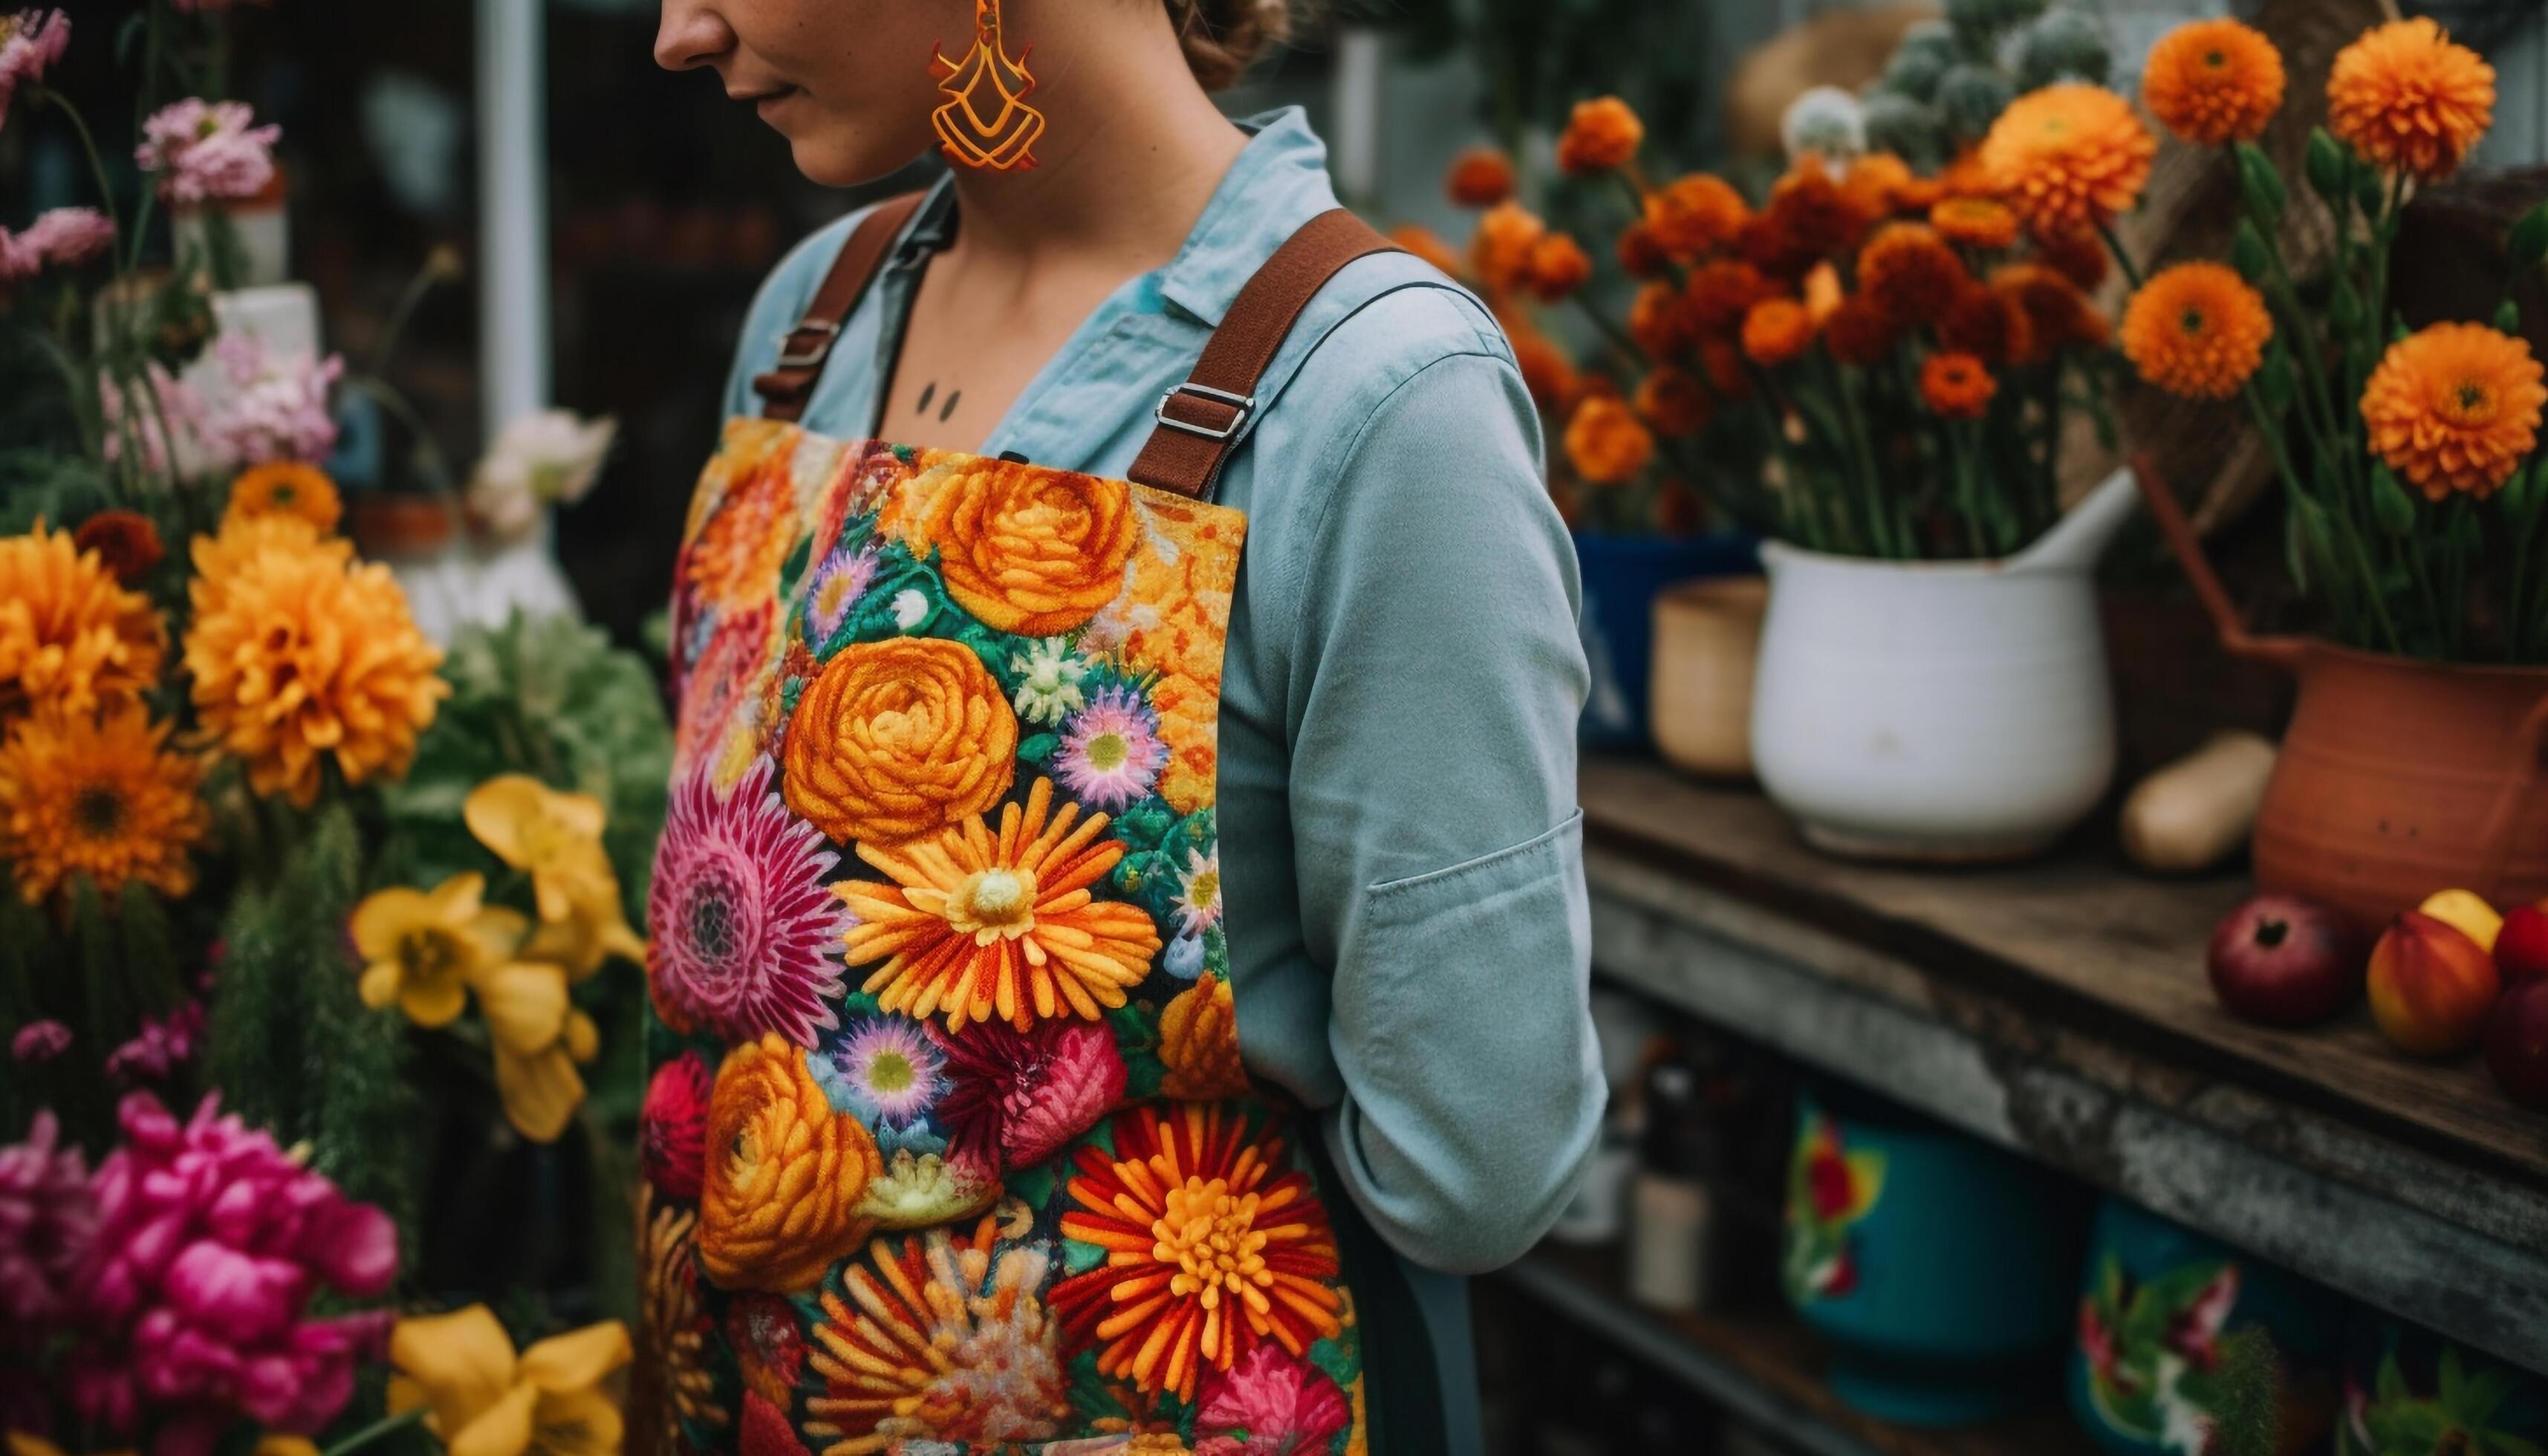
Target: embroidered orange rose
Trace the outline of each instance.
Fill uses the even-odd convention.
[[[783,747],[784,796],[788,806],[836,842],[905,842],[991,808],[1007,791],[1013,778],[1020,731],[997,681],[970,650],[956,642],[905,638],[848,646],[830,660],[802,695],[790,720]]]
[[[1166,1072],[1160,1089],[1165,1096],[1190,1100],[1212,1100],[1241,1095],[1248,1089],[1236,1036],[1233,995],[1228,982],[1209,973],[1167,1003],[1159,1020],[1160,1053]]]
[[[858,1119],[837,1114],[805,1065],[803,1050],[774,1033],[731,1050],[713,1083],[704,1141],[708,1151],[700,1198],[698,1250],[701,1268],[719,1288],[791,1292],[815,1286],[830,1265],[863,1243],[872,1228],[853,1212],[881,1169],[874,1142]]]
[[[999,630],[1031,636],[1051,636],[1079,627],[1121,592],[1125,566],[1139,534],[1130,488],[1123,482],[967,456],[939,467],[912,488],[925,496],[926,505],[907,527],[917,550],[935,547],[949,594],[977,618]]]
[[[704,516],[683,554],[681,572],[704,601],[723,607],[744,609],[776,595],[781,568],[799,536],[799,503],[791,457],[759,441],[739,441],[710,470],[723,478],[713,509]],[[711,492],[704,487],[699,494],[703,500]]]

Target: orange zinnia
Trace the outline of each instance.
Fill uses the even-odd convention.
[[[2237,393],[2260,367],[2263,347],[2273,334],[2272,319],[2262,297],[2230,268],[2214,262],[2187,262],[2170,267],[2153,276],[2128,304],[2122,325],[2123,349],[2145,381],[2172,394],[2194,399],[2225,399]]]
[[[1489,291],[1509,294],[1523,288],[1529,280],[1531,262],[1535,249],[1548,230],[1543,221],[1509,198],[1493,206],[1481,217],[1472,242],[1472,257],[1478,276]]]
[[[2373,450],[2396,472],[2437,502],[2456,490],[2483,500],[2498,490],[2533,449],[2548,390],[2542,386],[2542,366],[2524,341],[2480,324],[2452,322],[2432,325],[2393,344],[2367,383],[2360,405]]]
[[[1689,323],[1701,334],[1729,335],[1736,331],[1754,305],[1776,294],[1776,286],[1751,263],[1721,258],[1692,270],[1682,293]]]
[[[1500,204],[1512,196],[1514,173],[1510,159],[1498,148],[1476,145],[1461,152],[1450,165],[1445,176],[1446,191],[1453,202],[1463,208],[1484,209]]]
[[[1654,455],[1654,437],[1625,403],[1613,397],[1593,396],[1579,404],[1564,432],[1563,445],[1578,476],[1588,484],[1608,485],[1625,482],[1644,469]]]
[[[2490,126],[2496,97],[2494,69],[2473,51],[2452,42],[2433,20],[2421,16],[2376,27],[2337,54],[2328,79],[2328,130],[2373,165],[2429,182],[2455,171]]]
[[[1866,244],[1858,259],[1858,278],[1863,294],[1900,325],[1934,320],[1969,282],[1969,273],[1934,228],[1924,224],[1897,221],[1881,228]]]
[[[2039,235],[2074,231],[2104,225],[2136,204],[2146,181],[2157,144],[2126,100],[2105,88],[2076,82],[2051,85],[2019,98],[1993,124],[1979,151],[1991,187]]]
[[[1803,304],[1787,298],[1772,298],[1755,305],[1745,318],[1741,335],[1742,348],[1749,358],[1766,367],[1776,367],[1801,356],[1810,348],[1815,336],[1814,324]]]
[[[1669,255],[1685,259],[1732,242],[1750,216],[1750,209],[1735,189],[1716,175],[1695,173],[1681,178],[1645,197],[1644,222],[1648,237]]]
[[[1447,276],[1457,278],[1463,275],[1465,267],[1457,252],[1442,238],[1430,229],[1417,225],[1403,225],[1388,234],[1392,243],[1436,268]]]
[[[2152,47],[2143,66],[2143,101],[2162,125],[2187,141],[2210,145],[2251,140],[2259,136],[2282,102],[2286,83],[2284,63],[2278,50],[2263,34],[2237,21],[2224,18],[2194,21],[2171,31]]]
[[[1592,175],[1618,167],[1635,157],[1645,132],[1636,112],[1617,96],[1607,96],[1577,103],[1556,149],[1559,169],[1571,175]]]
[[[322,533],[334,530],[341,516],[341,498],[333,481],[318,467],[294,461],[276,461],[257,465],[242,472],[232,481],[224,521],[287,514],[304,520]]]
[[[1633,400],[1633,408],[1655,432],[1670,439],[1687,436],[1704,427],[1713,408],[1707,390],[1687,372],[1668,365],[1651,370],[1640,383]]]
[[[1899,328],[1889,314],[1861,294],[1847,296],[1824,325],[1823,340],[1835,359],[1844,364],[1864,367],[1878,363],[1890,352],[1899,338]]]
[[[2017,217],[2008,207],[1994,199],[1977,197],[1957,197],[1943,199],[1929,210],[1929,222],[1942,235],[1954,241],[1988,250],[2006,249],[2015,241],[2019,228]]]
[[[1996,381],[1981,360],[1968,353],[1946,351],[1931,355],[1924,363],[1920,377],[1922,398],[1932,411],[1947,419],[1971,420],[1983,417],[1996,391]]]
[[[1582,286],[1592,275],[1591,259],[1570,235],[1553,231],[1536,244],[1530,257],[1528,282],[1532,292],[1545,302],[1561,301]]]
[[[891,848],[862,843],[856,853],[891,882],[848,881],[832,887],[860,920],[845,936],[845,961],[853,966],[876,963],[863,984],[884,1010],[922,1019],[943,1013],[951,1033],[997,1016],[1024,1032],[1041,1020],[1073,1016],[1092,1021],[1126,1002],[1128,990],[1145,977],[1161,943],[1151,916],[1137,905],[1095,899],[1092,891],[1125,857],[1123,844],[1101,838],[1109,817],[1066,802],[1054,815],[1050,781],[1038,777],[1023,807],[1013,802],[1002,808],[996,833],[980,814],[928,840]]]

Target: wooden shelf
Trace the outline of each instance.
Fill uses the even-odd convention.
[[[2086,1456],[2095,1449],[2059,1409],[2057,1388],[2048,1390],[2047,1408],[1988,1424],[1929,1429],[1887,1423],[1843,1405],[1821,1377],[1823,1357],[1811,1334],[1791,1313],[1782,1309],[1690,1315],[1663,1313],[1637,1305],[1625,1295],[1615,1252],[1547,1244],[1499,1275],[1571,1320],[1592,1328],[1678,1379],[1714,1403],[1817,1456]]]
[[[2210,929],[2247,890],[2240,877],[2162,881],[2136,874],[2094,846],[2022,866],[1928,872],[1843,863],[1813,853],[1758,793],[1692,784],[1650,763],[1593,759],[1583,769],[1596,971],[2281,1263],[2353,1296],[2535,1370],[2548,1370],[2548,1121],[2512,1106],[2472,1058],[2436,1066],[2391,1051],[2362,1017],[2296,1034],[2239,1023],[2218,1010],[2202,969]]]

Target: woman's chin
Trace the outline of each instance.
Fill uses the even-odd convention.
[[[925,149],[926,141],[882,147],[875,144],[874,133],[826,128],[798,132],[781,128],[789,141],[795,166],[808,180],[825,187],[848,187],[878,180],[908,165]]]

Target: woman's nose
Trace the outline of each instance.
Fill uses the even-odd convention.
[[[654,54],[659,65],[672,70],[684,70],[709,65],[733,48],[736,39],[731,28],[707,0],[664,0]]]

